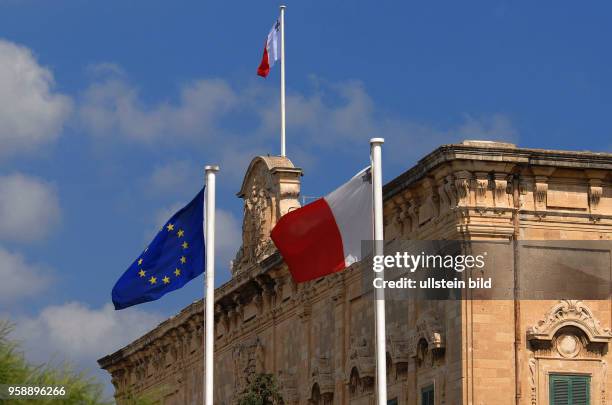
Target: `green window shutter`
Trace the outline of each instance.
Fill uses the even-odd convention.
[[[387,405],[398,405],[398,401],[397,398],[392,398],[394,399],[390,399],[387,401]]]
[[[435,386],[432,385],[425,387],[421,390],[421,405],[435,405],[434,398],[434,387]]]
[[[570,405],[570,385],[568,379],[563,376],[559,376],[551,375],[550,380],[550,401],[551,405]]]
[[[549,396],[551,405],[590,405],[590,376],[551,374],[549,380],[550,391]]]
[[[571,382],[572,400],[573,400],[572,405],[590,405],[590,396],[589,377],[583,376],[573,376],[572,383]]]

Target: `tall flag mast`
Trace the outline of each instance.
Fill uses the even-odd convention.
[[[280,85],[281,95],[280,93],[281,125],[281,156],[286,157],[285,126],[286,128],[285,111],[285,48],[284,44],[285,40],[284,29],[284,17],[286,6],[281,4],[280,9],[280,16],[275,22],[266,39],[262,59],[257,71],[257,74],[262,77],[267,77],[273,64],[280,59],[281,63]]]
[[[374,239],[374,255],[384,255],[384,245],[381,150],[384,138],[371,138],[370,143],[371,166],[358,173],[346,183],[324,197],[284,215],[271,231],[271,238],[282,255],[295,282],[299,283],[309,281],[341,271],[369,254],[362,250],[362,241]],[[385,292],[383,288],[375,288],[376,383],[377,387],[377,405],[387,405]],[[380,272],[377,277],[384,279],[384,273]]]
[[[284,17],[286,6],[281,4],[280,9],[280,15],[281,53],[281,82],[280,86],[281,90],[280,102],[281,106],[281,156],[284,157],[286,156],[285,128],[286,126],[285,111],[285,44],[284,21]]]
[[[206,267],[205,276],[205,362],[205,382],[204,405],[213,405],[214,341],[214,260],[215,238],[215,202],[216,174],[219,170],[219,166],[215,165],[207,165],[205,168],[205,180],[206,184],[204,234],[206,246],[205,257],[205,263]]]
[[[375,247],[374,256],[382,256],[384,253],[383,201],[382,196],[382,166],[381,147],[384,142],[384,138],[372,138],[370,141],[371,148],[373,207],[373,232]],[[387,405],[386,356],[386,325],[385,302],[385,295],[384,288],[377,288],[375,292],[375,331],[376,353],[376,365],[377,405]],[[377,275],[384,281],[384,271],[382,271]]]
[[[112,290],[112,298],[116,311],[138,304],[159,299],[166,294],[182,287],[205,270],[205,348],[204,405],[213,405],[214,307],[214,260],[215,238],[215,177],[220,168],[215,165],[205,166],[205,185],[192,201],[174,214],[162,227],[148,247],[143,251],[118,280]]]

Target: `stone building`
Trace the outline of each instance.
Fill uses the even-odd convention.
[[[251,161],[238,196],[244,200],[243,243],[233,263],[231,280],[216,289],[215,404],[232,404],[257,372],[275,374],[285,404],[374,404],[375,370],[373,336],[373,300],[364,292],[359,262],[341,273],[296,286],[268,235],[280,216],[299,206],[301,171],[287,158],[259,156]],[[477,404],[605,404],[612,401],[611,343],[612,303],[609,293],[597,299],[519,299],[485,300],[390,301],[387,306],[387,350],[388,397],[390,404]],[[487,240],[491,241],[612,240],[612,154],[517,148],[514,144],[467,140],[460,144],[441,146],[384,187],[385,238],[415,240]],[[130,393],[154,392],[165,404],[202,404],[203,369],[203,302],[197,301],[124,348],[99,360],[100,366],[111,374],[119,404]],[[603,253],[606,278],[602,281],[609,286],[612,270],[609,251]]]

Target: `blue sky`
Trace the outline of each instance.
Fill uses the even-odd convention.
[[[239,244],[242,207],[236,196],[246,166],[255,154],[278,153],[278,68],[265,80],[255,76],[266,35],[278,14],[277,2],[109,1],[105,2],[21,0],[0,0],[0,277],[0,315],[13,320],[31,358],[40,362],[54,355],[65,356],[83,368],[96,369],[95,359],[126,343],[202,295],[202,278],[158,301],[116,313],[108,307],[112,285],[175,208],[189,201],[202,185],[204,164],[219,163],[222,168],[218,181],[220,281],[229,279],[228,264]],[[507,140],[526,147],[611,151],[612,61],[610,50],[612,5],[605,2],[515,2],[501,1],[439,2],[287,1],[288,156],[305,171],[302,190],[308,196],[323,195],[368,163],[368,138],[385,136],[384,171],[387,181],[410,167],[416,160],[440,144],[476,138]]]

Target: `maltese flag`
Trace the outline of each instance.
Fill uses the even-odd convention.
[[[369,166],[357,174],[349,181],[328,195],[283,216],[272,230],[271,237],[286,262],[295,282],[304,282],[340,271],[362,259],[362,241],[372,240],[373,224],[371,171]]]
[[[267,77],[270,71],[270,69],[274,64],[280,57],[280,24],[279,20],[277,20],[270,31],[267,37],[264,49],[263,54],[262,60],[258,68],[257,72],[258,76]]]

